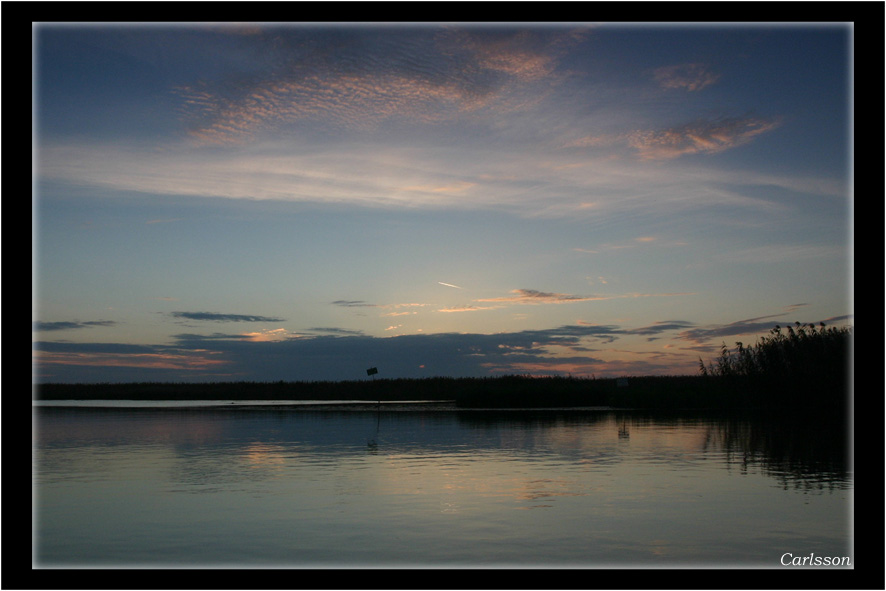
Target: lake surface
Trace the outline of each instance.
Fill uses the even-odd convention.
[[[785,561],[826,557],[853,566],[853,481],[843,434],[792,421],[663,416],[605,410],[459,410],[450,405],[283,405],[219,401],[212,405],[116,403],[116,407],[35,406],[33,435],[34,561],[35,568],[76,567],[280,567],[333,568],[347,567],[664,568],[787,568]]]

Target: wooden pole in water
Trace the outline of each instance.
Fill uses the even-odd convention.
[[[368,375],[372,377],[373,382],[374,382],[375,376],[378,372],[378,371],[377,367],[371,367],[366,370],[367,374]],[[380,409],[380,397],[378,400],[378,405]]]

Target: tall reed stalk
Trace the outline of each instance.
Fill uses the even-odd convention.
[[[715,377],[744,389],[749,400],[770,405],[835,406],[845,404],[849,386],[852,327],[827,327],[823,322],[818,326],[796,322],[794,326],[775,326],[767,336],[761,337],[755,345],[747,346],[740,342],[731,350],[723,343],[720,355],[707,365],[700,359],[700,372],[702,376]]]

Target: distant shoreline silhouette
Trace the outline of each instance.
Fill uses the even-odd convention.
[[[819,380],[824,385],[815,392],[806,389],[798,404],[799,394],[789,388],[778,395],[751,376],[658,376],[614,378],[537,377],[515,375],[490,378],[455,378],[381,379],[333,382],[244,382],[176,383],[150,382],[108,384],[44,384],[35,386],[33,400],[59,400],[182,400],[363,401],[367,402],[428,401],[454,401],[457,407],[476,408],[606,407],[628,409],[686,410],[735,410],[780,409],[802,412],[838,410],[848,399],[848,385],[833,385],[831,380]]]

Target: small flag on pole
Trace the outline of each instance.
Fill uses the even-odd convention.
[[[366,372],[369,377],[378,373],[378,369],[376,367],[372,367],[368,369],[367,368]]]

